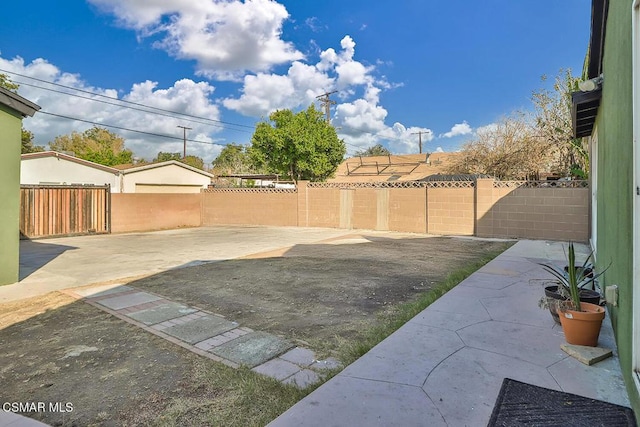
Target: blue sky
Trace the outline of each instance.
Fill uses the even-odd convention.
[[[120,127],[110,129],[126,138],[126,145],[139,156],[151,160],[159,151],[182,152],[182,141],[165,137],[182,137],[179,125],[191,127],[187,152],[203,157],[209,164],[226,143],[249,143],[254,125],[276,108],[304,109],[325,91],[333,91],[332,121],[350,152],[380,143],[397,153],[418,153],[417,131],[423,132],[424,151],[455,151],[479,129],[518,109],[531,109],[531,92],[544,86],[541,75],[555,76],[561,67],[580,73],[589,37],[590,0],[522,0],[442,1],[431,0],[375,1],[226,0],[126,0],[48,1],[9,2],[0,18],[0,69],[22,85],[18,93],[39,104],[44,112],[24,121],[25,127],[34,132],[37,144],[46,144],[57,135],[86,130],[93,122]],[[182,117],[167,110],[190,115]]]

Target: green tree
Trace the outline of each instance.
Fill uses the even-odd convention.
[[[21,140],[22,140],[21,154],[36,152],[40,152],[44,151],[44,146],[33,145],[34,134],[23,127],[22,130]],[[20,85],[12,82],[6,74],[0,73],[0,86],[12,92],[16,93]]]
[[[197,156],[191,155],[187,155],[184,159],[178,160],[188,165],[199,169],[204,170],[204,160],[201,158]]]
[[[538,134],[558,149],[558,172],[563,175],[571,175],[584,178],[589,168],[589,161],[588,150],[584,147],[582,138],[573,138],[572,119],[571,120],[572,93],[578,90],[579,78],[573,76],[570,69],[560,69],[554,80],[553,89],[540,89],[532,93],[532,99],[535,109],[535,122]],[[542,76],[542,82],[546,81],[546,76]]]
[[[173,153],[165,152],[159,152],[157,156],[153,159],[153,163],[175,160],[199,169],[204,170],[204,160],[197,156],[192,155],[188,155],[183,160],[181,153],[177,152]]]
[[[181,153],[177,152],[173,153],[165,152],[159,152],[157,156],[153,159],[153,163],[175,160],[179,161],[183,159]]]
[[[24,154],[44,151],[44,146],[33,145],[34,134],[26,129],[22,128],[21,143],[22,141],[21,154]]]
[[[217,158],[213,160],[212,165],[215,172],[220,175],[239,174],[256,173],[258,170],[254,165],[248,151],[248,147],[244,145],[231,143],[225,146],[220,153]]]
[[[266,122],[259,123],[252,138],[252,145],[249,149],[249,153],[254,163],[259,166],[263,166],[270,172],[288,176],[295,181],[302,180],[321,181],[329,177],[333,174],[345,155],[346,149],[343,141],[338,138],[335,129],[324,120],[323,114],[312,105],[308,109],[295,114],[290,110],[278,110],[268,117],[273,124]]]
[[[377,144],[373,146],[366,149],[355,152],[354,156],[358,157],[359,156],[363,157],[380,156],[387,156],[391,154],[387,148],[380,144]]]
[[[68,135],[58,136],[49,144],[52,150],[59,151],[72,152],[76,157],[94,162],[100,164],[108,166],[131,163],[133,162],[133,151],[124,148],[124,139],[116,134],[109,131],[106,129],[95,126],[81,133],[75,131]]]
[[[18,84],[12,82],[9,77],[5,74],[0,73],[0,87],[2,87],[8,90],[16,93],[19,86]]]

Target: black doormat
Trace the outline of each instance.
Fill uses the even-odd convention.
[[[633,411],[629,408],[622,406],[563,392],[548,389],[505,378],[492,413],[488,426],[492,427],[523,426],[568,426],[583,427],[600,426],[607,427],[628,426],[637,427]]]

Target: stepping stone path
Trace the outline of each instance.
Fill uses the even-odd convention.
[[[217,314],[175,302],[149,292],[139,290],[131,286],[118,284],[68,290],[64,292],[89,304],[195,353],[235,368],[243,365],[260,374],[274,378],[285,384],[293,384],[302,388],[319,381],[324,371],[340,367],[339,361],[332,358],[322,361],[316,360],[314,352],[308,349],[296,346],[278,336],[244,327]]]

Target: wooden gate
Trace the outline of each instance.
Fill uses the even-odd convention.
[[[37,238],[44,237],[111,233],[111,199],[110,186],[85,186],[79,185],[59,186],[21,185],[20,194],[20,230],[22,238]]]

